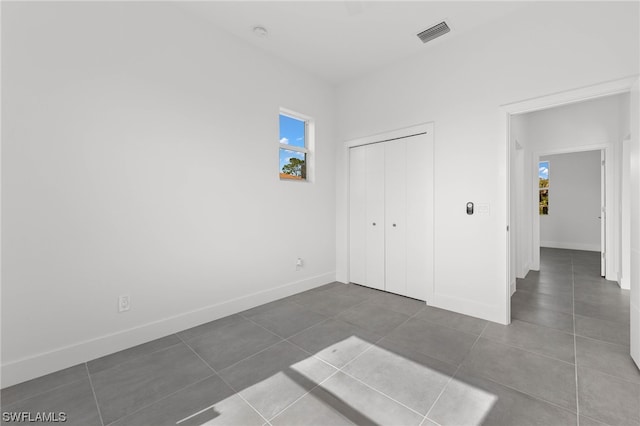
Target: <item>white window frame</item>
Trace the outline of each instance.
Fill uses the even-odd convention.
[[[281,181],[304,182],[312,182],[314,174],[313,148],[315,144],[315,123],[312,117],[284,108],[280,108],[278,118],[282,115],[304,122],[305,126],[304,140],[305,146],[301,147],[280,143],[278,138],[278,173],[279,178]],[[305,159],[306,175],[305,179],[289,179],[280,177],[281,170],[279,165],[280,163],[280,155],[281,149],[297,152],[305,154]]]

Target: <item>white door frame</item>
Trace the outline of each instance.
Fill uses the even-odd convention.
[[[637,75],[619,79],[530,99],[519,101],[512,103],[501,105],[499,109],[499,123],[506,154],[502,159],[506,177],[506,198],[505,227],[507,231],[504,238],[506,258],[504,274],[504,307],[502,311],[505,315],[504,323],[509,324],[511,320],[510,298],[511,294],[511,248],[510,225],[516,223],[511,216],[511,159],[512,154],[510,132],[511,115],[535,111],[568,104],[575,103],[606,96],[629,92],[638,79]]]
[[[350,175],[350,163],[349,158],[350,148],[365,145],[393,140],[412,136],[423,133],[430,133],[433,137],[434,127],[434,122],[425,122],[417,125],[350,140],[345,142],[343,146],[347,180]],[[434,170],[433,149],[432,145],[432,152],[425,167],[433,173],[426,189],[428,193],[429,206],[427,218],[427,224],[428,240],[426,261],[428,270],[431,271],[427,285],[426,299],[428,305],[433,298],[434,288],[434,208],[433,199],[434,193],[433,174]],[[350,272],[349,268],[350,262],[349,256],[350,250],[350,242],[348,237],[350,234],[349,226],[350,204],[350,189],[347,182],[346,224],[347,246],[346,248],[347,282],[350,282]]]
[[[603,152],[606,158],[609,158],[610,145],[606,143],[601,144],[589,145],[553,150],[548,150],[537,152],[533,152],[533,170],[537,171],[540,158],[544,156],[560,154],[566,154],[590,151],[599,151]],[[534,213],[533,219],[532,258],[532,264],[531,269],[536,270],[540,270],[540,249],[541,245],[540,232],[540,216]],[[613,253],[613,245],[616,243],[613,241],[611,228],[612,224],[603,216],[603,220],[605,220],[606,238],[601,240],[602,247],[606,247],[606,251]],[[605,192],[601,195],[606,197],[605,205],[613,205],[611,199],[614,193],[614,180],[610,178],[605,179],[606,185]],[[538,181],[536,172],[536,179],[534,179],[534,184],[531,188],[531,194],[535,201],[533,205],[538,206]],[[612,170],[609,168],[607,173],[611,174]]]

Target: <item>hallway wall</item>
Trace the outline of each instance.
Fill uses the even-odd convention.
[[[601,168],[601,151],[587,151],[578,153],[560,154],[540,157],[540,161],[548,161],[550,173],[549,206],[549,215],[540,215],[540,242],[542,247],[549,247],[581,250],[600,251],[600,226],[601,182]]]

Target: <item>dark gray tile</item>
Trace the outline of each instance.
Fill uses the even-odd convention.
[[[582,415],[580,415],[579,418],[579,422],[580,426],[609,426],[604,423],[598,421]]]
[[[388,338],[403,344],[414,350],[442,361],[457,365],[461,362],[470,350],[477,338],[477,336],[415,318],[414,317],[388,335]]]
[[[433,323],[462,331],[468,333],[478,335],[481,333],[488,322],[484,320],[434,307],[430,306],[427,306],[416,315],[416,318],[422,319]]]
[[[480,338],[462,365],[462,369],[470,374],[478,375],[568,409],[576,411],[575,377],[575,366],[571,364],[481,338]]]
[[[574,335],[557,330],[517,320],[513,320],[511,324],[507,326],[494,323],[490,323],[482,334],[482,337],[509,345],[519,347],[534,352],[572,363],[575,363],[574,350]]]
[[[353,376],[397,401],[424,415],[435,401],[446,384],[457,368],[451,365],[411,350],[405,346],[387,339],[383,339],[341,370]]]
[[[185,341],[217,372],[278,342],[283,339],[242,317],[237,317],[232,321],[219,323],[214,327],[209,327],[206,333]]]
[[[337,370],[333,367],[301,350],[289,342],[283,341],[263,351],[220,372],[222,378],[247,401],[267,419],[271,418],[328,377]]]
[[[93,360],[88,362],[87,365],[90,373],[96,373],[108,369],[121,363],[129,361],[137,357],[146,355],[165,348],[181,343],[181,340],[174,334],[158,339],[121,351]]]
[[[419,425],[423,419],[422,416],[408,409],[382,394],[368,387],[343,373],[339,372],[286,410],[272,421],[274,425],[327,424],[387,425]],[[308,412],[314,420],[313,421],[307,416]]]
[[[540,269],[546,272],[555,273],[567,274],[573,272],[573,267],[571,261],[557,262],[541,262]]]
[[[369,302],[406,315],[412,316],[427,306],[425,302],[410,298],[394,294],[381,291],[378,291],[371,296],[368,300]]]
[[[625,346],[630,346],[630,330],[628,326],[615,322],[614,322],[576,315],[575,318],[576,334],[582,336],[604,341]]]
[[[573,299],[571,294],[560,294],[550,295],[534,292],[529,292],[522,290],[515,292],[511,299],[512,303],[525,305],[532,308],[549,310],[572,315],[573,313]]]
[[[243,313],[243,315],[265,328],[282,337],[289,337],[296,333],[305,329],[326,319],[328,317],[312,311],[294,303],[286,302],[281,302],[276,304],[269,304],[268,308],[262,308],[258,310],[251,310]]]
[[[338,319],[372,331],[380,335],[386,335],[409,318],[409,316],[395,311],[390,310],[375,304],[368,302],[364,302],[353,307],[343,312],[337,316]]]
[[[174,426],[178,423],[182,426],[215,425],[236,425],[259,426],[264,423],[264,419],[218,377],[214,375],[188,387],[115,422],[110,426]]]
[[[576,337],[576,354],[579,367],[587,367],[593,369],[631,381],[640,383],[640,372],[631,358],[629,347],[599,341],[580,337]]]
[[[552,328],[570,333],[573,333],[573,317],[572,315],[545,309],[532,307],[521,303],[514,303],[512,300],[511,309],[511,313],[512,319],[516,319],[527,322]]]
[[[19,401],[56,388],[62,386],[88,378],[88,376],[85,364],[79,364],[44,376],[43,376],[5,388],[1,390],[0,398],[3,406],[11,405]]]
[[[442,395],[427,416],[442,426],[477,425],[513,426],[542,425],[576,425],[576,414],[544,402],[525,394],[498,384],[490,380],[466,373],[457,375],[447,386]]]
[[[558,287],[567,288],[571,289],[573,285],[573,274],[568,274],[556,275],[545,273],[540,274],[540,273],[535,271],[531,271],[525,276],[525,281],[535,283],[558,286]]]
[[[189,340],[193,338],[202,336],[213,332],[217,332],[221,329],[232,326],[238,323],[243,323],[247,320],[241,316],[236,314],[221,318],[177,333],[180,339],[185,340]]]
[[[573,281],[573,273],[570,271],[562,271],[564,272],[542,270],[537,273],[532,275],[531,278],[534,278],[541,282],[548,282],[557,283],[564,282],[564,283]],[[526,277],[529,278],[529,276]]]
[[[575,314],[578,315],[610,321],[628,325],[630,321],[630,310],[628,304],[626,307],[620,306],[615,307],[606,305],[601,303],[592,303],[575,300]]]
[[[334,286],[328,289],[326,294],[333,294],[343,296],[358,298],[362,301],[366,300],[380,292],[380,291],[375,289],[355,284],[350,283],[348,284],[343,284]]]
[[[110,423],[189,385],[194,383],[212,374],[211,369],[184,344],[180,344],[143,356],[91,375],[96,395],[105,424]]]
[[[291,297],[290,300],[306,308],[321,314],[331,317],[336,315],[346,310],[351,307],[363,302],[363,298],[359,296],[335,293],[330,289],[323,291],[314,291],[302,293]]]
[[[86,374],[83,379],[54,389],[45,393],[41,393],[31,398],[26,399],[11,405],[5,405],[3,400],[3,408],[2,425],[19,424],[19,422],[5,422],[4,413],[16,413],[29,412],[33,417],[40,413],[53,413],[61,420],[60,413],[64,413],[66,421],[37,422],[37,424],[61,424],[79,426],[90,426],[92,425],[101,426],[100,418],[88,377]]]
[[[379,340],[381,336],[369,331],[348,323],[335,319],[330,319],[298,334],[289,339],[293,343],[335,366],[340,368],[367,349],[369,346]]]
[[[530,280],[518,280],[516,286],[517,291],[523,290],[529,292],[546,294],[552,296],[560,294],[561,295],[572,297],[573,291],[573,285],[560,285],[548,283],[532,281]]]
[[[581,414],[611,425],[632,425],[640,422],[640,384],[631,382],[587,368],[578,368],[578,390],[580,409]]]

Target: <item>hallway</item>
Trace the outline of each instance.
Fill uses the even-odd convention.
[[[517,291],[512,297],[512,324],[501,332],[504,342],[548,357],[549,369],[558,368],[562,370],[563,363],[572,363],[575,371],[573,383],[565,383],[567,393],[577,395],[576,408],[580,418],[580,425],[640,425],[640,372],[629,356],[629,291],[620,289],[616,283],[601,279],[599,253],[595,252],[546,248],[541,248],[541,271],[530,271],[526,278],[517,280]]]

